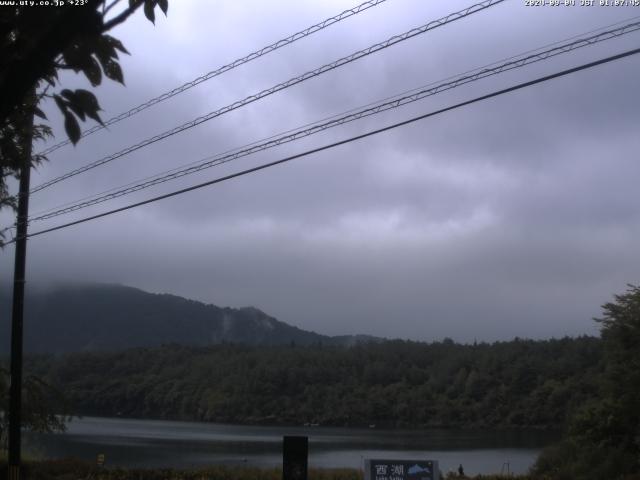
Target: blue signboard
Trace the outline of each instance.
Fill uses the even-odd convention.
[[[439,471],[437,461],[429,460],[411,460],[365,459],[365,480],[439,480]]]

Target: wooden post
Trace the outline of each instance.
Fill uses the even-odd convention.
[[[22,381],[23,343],[23,323],[25,276],[29,201],[31,158],[31,149],[33,130],[33,113],[35,105],[35,90],[28,96],[29,102],[27,106],[30,110],[25,121],[22,142],[23,157],[21,161],[16,229],[14,280],[12,306],[11,349],[9,416],[9,437],[8,454],[9,480],[18,480],[22,477],[21,472]]]
[[[283,436],[283,480],[307,480],[308,474],[308,437],[304,436]]]

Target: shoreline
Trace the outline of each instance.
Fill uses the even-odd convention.
[[[500,472],[504,463],[510,463],[512,471],[523,475],[534,464],[541,451],[554,441],[546,435],[538,436],[536,431],[502,432],[447,430],[412,430],[350,429],[326,427],[267,427],[142,420],[102,417],[84,417],[71,423],[66,434],[28,434],[33,452],[44,458],[76,457],[92,463],[98,454],[105,454],[107,466],[120,466],[127,469],[203,468],[214,465],[236,468],[256,467],[261,469],[279,467],[282,463],[282,436],[299,435],[309,437],[309,467],[323,468],[360,469],[364,458],[431,459],[439,461],[441,469],[448,471],[462,463],[469,473],[486,475]]]
[[[423,431],[455,431],[507,433],[512,432],[535,431],[552,434],[556,433],[559,437],[563,429],[563,426],[525,425],[516,426],[512,425],[491,426],[481,425],[461,425],[451,424],[445,425],[429,424],[417,426],[403,425],[394,425],[382,423],[368,424],[321,424],[311,423],[307,424],[291,423],[245,422],[231,423],[192,419],[161,417],[139,417],[122,415],[84,414],[67,414],[66,418],[72,418],[65,423],[72,423],[74,419],[82,419],[92,418],[106,420],[140,421],[149,422],[170,422],[190,424],[238,427],[291,428],[297,428],[326,429],[330,428],[337,429],[369,430],[418,432]]]
[[[171,468],[159,469],[126,468],[105,466],[99,467],[93,463],[72,458],[52,460],[32,460],[24,462],[24,468],[25,477],[36,480],[44,479],[59,480],[65,480],[69,478],[92,478],[96,480],[123,480],[127,479],[144,480],[282,480],[282,468],[270,468],[217,466],[188,469]],[[357,469],[341,468],[310,468],[308,472],[308,480],[363,480],[363,472]],[[442,472],[441,480],[456,479],[475,479],[492,480],[505,479],[503,475],[496,474],[459,477],[457,473]],[[0,461],[0,480],[6,480],[7,465],[3,457]],[[510,475],[509,478],[515,480],[534,480],[528,475]]]

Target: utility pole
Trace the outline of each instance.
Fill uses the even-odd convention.
[[[9,425],[8,466],[9,470],[8,480],[21,480],[21,429],[23,346],[23,323],[27,237],[32,143],[33,137],[33,131],[34,111],[36,99],[34,90],[32,91],[24,107],[28,109],[21,126],[22,136],[20,140],[22,144],[20,150],[22,155],[20,171],[18,205],[16,225],[15,259],[12,307],[11,346]]]

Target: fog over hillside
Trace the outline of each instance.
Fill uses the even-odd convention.
[[[151,294],[138,289],[119,285],[87,284],[86,285],[42,286],[28,290],[25,323],[25,352],[30,353],[58,353],[88,351],[111,351],[137,347],[151,347],[167,344],[203,346],[225,343],[236,343],[250,345],[346,345],[378,339],[364,335],[332,337],[300,329],[282,322],[253,307],[237,309],[219,307],[167,294]],[[8,354],[10,344],[9,321],[1,321],[0,326],[0,354]],[[0,291],[0,309],[3,313],[3,319],[10,319],[10,305],[9,288]]]
[[[637,241],[640,236],[640,161],[638,62],[637,55],[425,119],[414,124],[223,183],[30,239],[26,281],[117,283],[236,308],[251,305],[288,324],[329,335],[366,333],[379,336],[427,340],[449,336],[458,341],[561,337],[598,333],[592,318],[611,295],[640,280]],[[279,92],[32,195],[29,209],[35,214],[219,154],[301,126],[536,49],[633,21],[636,7],[564,7],[529,7],[522,0],[506,1]],[[141,13],[111,31],[132,54],[120,56],[127,88],[107,80],[96,90],[105,120],[355,5],[358,1],[172,1],[168,16],[158,15],[153,27]],[[31,176],[34,186],[275,85],[478,2],[470,1],[395,0],[386,2],[209,81],[52,154]],[[638,47],[638,31],[431,96],[421,101],[105,203],[30,225],[33,232],[132,203],[335,142],[530,80]],[[62,117],[52,102],[43,106],[58,141],[65,139]],[[13,247],[0,252],[0,280],[11,281]],[[63,88],[91,88],[83,77],[62,72]],[[1,228],[15,222],[7,210],[0,215]]]

